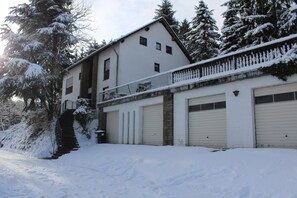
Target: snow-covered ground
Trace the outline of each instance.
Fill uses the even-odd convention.
[[[227,197],[259,197],[263,198],[282,197],[297,197],[297,150],[291,149],[232,149],[225,151],[210,152],[213,149],[192,147],[176,147],[166,146],[162,147],[152,146],[118,145],[105,144],[99,145],[94,144],[83,148],[64,156],[57,160],[43,160],[25,156],[0,149],[0,197],[74,197],[136,197],[167,197]]]

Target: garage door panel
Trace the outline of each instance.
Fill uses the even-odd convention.
[[[226,123],[226,108],[222,109],[215,109],[195,111],[189,112],[189,145],[194,146],[221,147],[227,147]],[[194,105],[200,105],[221,102],[225,102],[225,94],[220,94],[222,95],[218,95],[206,97],[190,99],[189,102],[189,106]]]
[[[291,100],[279,102],[273,102],[262,104],[255,104],[256,131],[257,147],[297,147],[297,102],[296,97],[294,101]],[[293,92],[297,90],[297,83],[273,87],[264,88],[258,89],[254,91],[255,96],[271,94],[273,97],[278,94],[281,93]]]
[[[189,104],[190,106],[200,104],[212,103],[220,101],[225,101],[225,95],[223,94],[219,94],[221,95],[216,95],[203,97],[195,98],[189,100]]]
[[[255,89],[254,94],[256,96],[260,96],[273,94],[278,93],[276,94],[282,93],[293,92],[297,90],[297,84],[295,83],[290,83],[292,84],[288,84],[276,86],[267,87],[258,89]]]
[[[163,145],[163,104],[157,104],[159,105],[155,105],[144,107],[143,110],[143,144],[150,145]]]
[[[107,136],[107,142],[110,143],[120,143],[118,142],[119,132],[119,112],[117,111],[113,111],[115,112],[108,112],[107,115],[107,126],[106,130]]]

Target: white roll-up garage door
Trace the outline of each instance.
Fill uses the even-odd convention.
[[[109,112],[107,113],[107,117],[106,124],[107,124],[106,128],[107,142],[110,143],[119,143],[119,111],[112,111],[114,112]]]
[[[143,144],[150,145],[163,145],[163,104],[159,104],[157,105],[147,106],[143,107]]]
[[[226,121],[226,109],[225,94],[219,94],[221,95],[216,95],[191,99],[189,101],[189,146],[203,146],[221,148],[227,148]]]
[[[254,90],[255,102],[255,109],[256,131],[256,137],[257,147],[297,147],[297,83],[278,86],[268,87]]]

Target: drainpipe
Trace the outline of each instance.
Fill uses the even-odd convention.
[[[113,49],[117,57],[116,66],[116,88],[118,85],[118,71],[119,59],[119,55],[115,49],[113,45]]]

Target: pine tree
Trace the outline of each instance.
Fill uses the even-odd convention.
[[[242,39],[244,34],[245,33],[240,30],[242,30],[243,24],[239,17],[240,7],[238,3],[238,0],[231,0],[223,4],[223,6],[227,6],[227,10],[223,13],[224,20],[222,29],[221,30],[222,35],[221,37],[220,50],[220,54],[225,54],[234,51],[238,50],[241,46],[239,45],[242,43]]]
[[[239,49],[259,44],[292,34],[297,33],[297,9],[295,0],[270,0],[266,1],[258,0],[229,0],[223,6],[227,6],[227,10],[224,14],[224,26],[222,30],[222,36],[221,53],[225,53]],[[233,49],[228,50],[228,46],[233,46]]]
[[[88,14],[87,9],[75,10],[72,0],[30,0],[29,3],[21,4],[11,8],[10,12],[6,19],[7,24],[2,28],[1,35],[3,40],[7,40],[7,45],[3,54],[8,58],[4,63],[5,77],[0,79],[0,96],[3,101],[15,95],[23,99],[25,103],[25,110],[33,110],[37,108],[45,108],[52,119],[58,111],[59,102],[61,88],[62,70],[70,64],[71,50],[78,42],[81,36],[77,33],[81,27],[78,23]],[[19,29],[15,32],[11,29],[8,24],[15,24]]]
[[[276,23],[277,25],[277,16],[275,16],[277,7],[273,5],[271,1],[267,1],[267,2],[260,0],[251,0],[249,5],[251,9],[251,11],[245,15],[244,14],[243,21],[248,27],[245,37],[247,43],[247,47],[252,46],[273,40],[273,39],[277,38],[276,27],[277,29]]]
[[[178,32],[178,28],[179,22],[175,19],[174,15],[176,11],[173,11],[173,6],[169,0],[162,0],[162,1],[161,5],[158,5],[158,9],[155,10],[155,15],[154,19],[161,18],[159,17],[164,17],[171,27],[177,34]]]
[[[189,50],[192,56],[195,61],[199,61],[211,58],[217,55],[219,50],[219,45],[218,43],[220,36],[218,32],[218,28],[215,21],[212,16],[212,11],[209,10],[206,4],[202,1],[200,1],[198,6],[195,6],[196,14],[195,18],[192,21],[192,28],[187,38],[189,41],[188,45],[186,46]]]
[[[279,37],[282,37],[287,36],[291,34],[296,34],[297,32],[297,2],[296,0],[294,1],[287,0],[282,6],[282,12],[280,15],[280,20],[278,20],[279,31],[278,33]]]
[[[184,19],[181,23],[178,30],[178,34],[179,38],[185,46],[187,45],[188,41],[187,37],[188,33],[190,30],[190,23],[186,20],[188,19]]]
[[[105,40],[102,40],[101,44],[98,44],[96,40],[95,39],[91,39],[90,42],[84,43],[79,47],[76,48],[75,54],[73,59],[72,60],[72,64],[76,63],[77,61],[81,60],[86,57],[88,56],[100,48],[105,46],[107,44]]]

